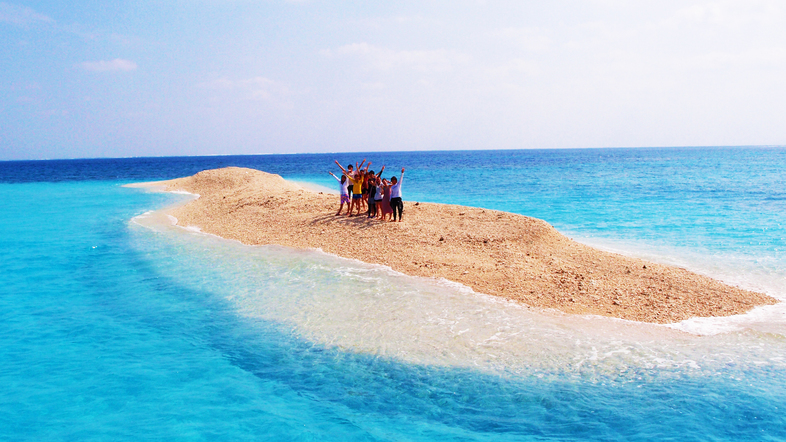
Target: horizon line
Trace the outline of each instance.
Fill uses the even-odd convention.
[[[464,149],[400,150],[381,150],[365,151],[361,150],[349,151],[298,152],[239,153],[237,154],[229,153],[186,155],[158,155],[136,156],[123,156],[113,157],[109,156],[93,157],[34,158],[22,159],[0,159],[0,162],[68,161],[81,160],[110,160],[156,158],[188,158],[211,157],[254,156],[297,155],[315,155],[369,153],[402,153],[425,152],[436,152],[513,151],[561,150],[621,149],[684,149],[689,148],[693,149],[716,148],[786,148],[786,145],[696,145],[674,146],[623,146],[589,147],[561,147],[539,148],[522,148]]]

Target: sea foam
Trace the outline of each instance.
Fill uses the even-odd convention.
[[[782,309],[777,306],[737,317],[690,320],[670,327],[595,316],[569,315],[554,311],[531,308],[496,297],[476,293],[467,287],[449,281],[407,276],[385,267],[342,258],[314,250],[298,250],[275,246],[249,246],[203,234],[192,235],[167,223],[159,225],[161,218],[149,217],[138,221],[140,225],[166,233],[168,244],[177,244],[179,269],[172,277],[190,285],[187,275],[201,275],[200,280],[210,277],[213,291],[220,289],[224,296],[246,320],[278,323],[299,338],[318,345],[410,363],[473,368],[491,372],[534,373],[568,372],[585,376],[616,375],[632,368],[713,370],[729,362],[781,364],[776,358],[786,355],[760,355],[760,346],[738,347],[738,340],[753,331],[759,341],[763,332],[785,337]]]

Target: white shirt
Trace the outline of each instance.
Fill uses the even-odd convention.
[[[343,183],[341,183],[341,179],[335,176],[334,177],[338,182],[339,180],[340,194],[343,195],[347,195],[348,197],[348,192],[347,187],[349,183],[346,181]]]
[[[401,190],[401,186],[403,182],[403,174],[402,172],[401,179],[395,185],[391,186],[390,191],[390,198],[401,198],[402,196]]]

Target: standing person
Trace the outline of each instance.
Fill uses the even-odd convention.
[[[371,196],[375,203],[375,212],[378,217],[382,215],[383,211],[382,207],[384,194],[384,186],[383,181],[378,175],[376,178],[375,194]]]
[[[346,175],[342,175],[340,179],[331,171],[327,172],[339,181],[340,199],[340,206],[336,215],[336,216],[340,215],[345,203],[347,204],[347,214],[349,214],[350,206],[350,200],[348,192],[348,184]]]
[[[402,199],[401,186],[403,182],[403,177],[405,169],[403,167],[401,170],[401,178],[397,180],[397,179],[394,175],[391,179],[390,196],[390,203],[393,213],[392,221],[396,221],[396,216],[398,212],[398,221],[401,222],[403,217],[403,203]]]
[[[370,185],[370,181],[374,174],[373,170],[368,172],[364,174],[362,188],[362,202],[365,208],[368,206],[368,190]]]
[[[353,216],[352,213],[357,207],[358,216],[360,213],[360,204],[362,200],[361,188],[362,178],[357,175],[353,176],[348,176],[348,180],[349,180],[351,184],[350,189],[351,195],[351,199],[350,208],[348,212],[348,216]]]
[[[345,170],[339,163],[336,159],[336,163],[343,173],[347,179],[346,186],[347,184],[347,191],[348,197],[351,201],[353,191],[352,184],[348,179],[349,177],[354,176],[354,172],[353,165],[349,164]]]
[[[366,167],[361,171],[358,167],[358,171],[362,173],[362,177],[361,196],[362,194],[361,203],[361,208],[366,209],[368,201],[368,180],[374,175],[373,171],[369,171],[370,166],[372,163],[370,160],[366,165]],[[362,161],[365,162],[365,159]],[[360,166],[362,166],[362,162]]]
[[[380,220],[384,221],[388,215],[393,213],[390,203],[390,189],[391,185],[387,180],[383,179],[381,185],[377,188],[382,190],[382,196],[380,201],[377,201],[377,206],[380,218]]]
[[[365,209],[365,198],[367,178],[368,176],[367,170],[359,170],[358,173],[360,196],[357,201],[358,207],[358,215],[360,215],[360,211]],[[355,189],[352,190],[355,191]]]
[[[377,177],[375,176],[373,171],[371,171],[368,178],[367,187],[367,192],[364,198],[367,198],[368,209],[367,214],[367,218],[371,218],[376,217],[376,205],[374,197],[376,193],[376,183]]]
[[[362,185],[364,172],[366,172],[370,164],[366,166],[366,171],[361,171],[360,169],[365,162],[365,158],[356,169],[354,174],[351,173],[351,165],[345,170],[336,160],[335,162],[342,170],[352,184],[350,210],[349,208],[348,216],[353,216],[352,213],[356,208],[358,216],[360,214],[362,199]]]
[[[378,208],[377,204],[382,198],[382,193],[380,193],[381,180],[380,177],[386,167],[383,165],[379,173],[375,174],[373,170],[369,172],[369,179],[366,197],[368,204],[368,218],[374,218],[377,216]],[[380,197],[377,197],[378,193]]]
[[[362,188],[365,176],[365,171],[359,170],[356,173],[355,179],[352,181],[353,187],[353,191],[352,202],[357,210],[357,215],[361,214],[363,199],[363,195]]]

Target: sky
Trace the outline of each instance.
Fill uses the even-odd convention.
[[[583,1],[403,0],[392,2],[296,0],[78,0],[0,1],[0,160],[69,158],[368,151],[685,146],[786,145],[786,3],[781,0],[673,1],[587,0]]]

